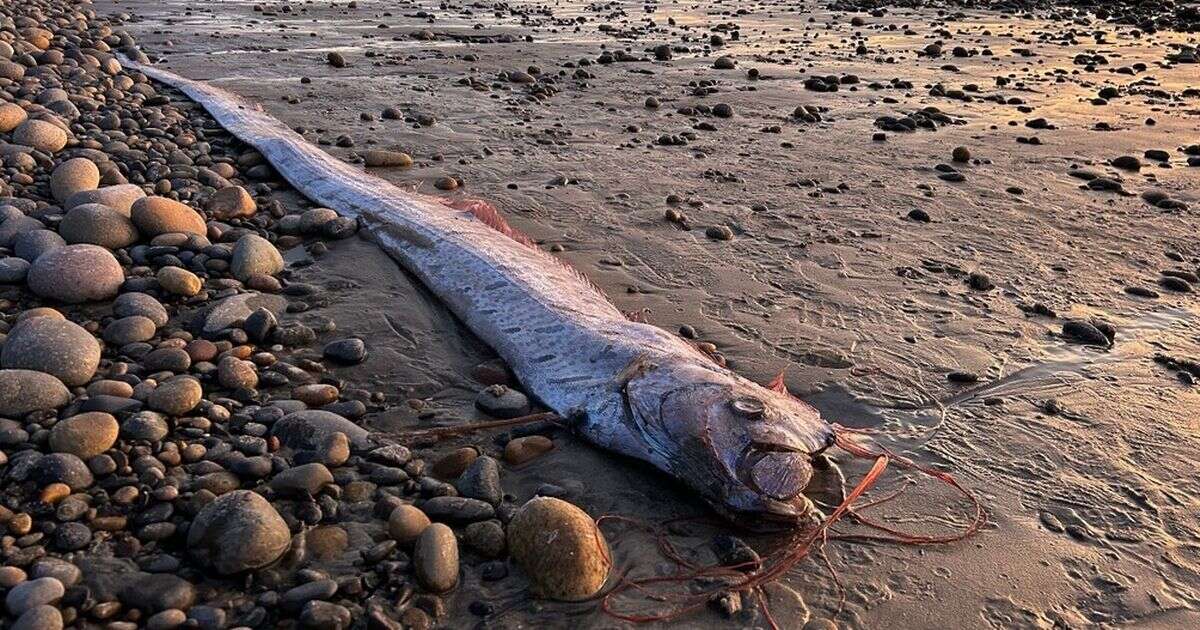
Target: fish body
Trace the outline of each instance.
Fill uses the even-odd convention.
[[[735,519],[794,521],[807,513],[808,501],[800,494],[811,476],[810,456],[832,443],[832,431],[812,407],[782,392],[764,388],[719,365],[682,338],[645,323],[631,321],[577,271],[500,228],[483,213],[457,209],[437,199],[407,191],[325,153],[261,109],[220,88],[125,59],[124,65],[181,91],[205,108],[226,130],[258,150],[284,178],[309,199],[358,220],[381,248],[434,293],[478,336],[503,357],[525,389],[553,411],[573,421],[576,430],[596,445],[649,463],[700,493],[715,509]]]

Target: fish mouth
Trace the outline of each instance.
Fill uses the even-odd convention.
[[[754,510],[727,512],[726,516],[739,525],[754,530],[773,530],[793,528],[813,514],[815,509],[811,501],[801,493],[811,482],[813,471],[811,462],[812,454],[805,450],[781,444],[765,442],[752,442],[746,446],[738,460],[737,473],[739,480],[759,497],[761,504]]]

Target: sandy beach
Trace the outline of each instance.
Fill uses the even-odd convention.
[[[356,164],[372,149],[407,153],[412,166],[368,169],[409,191],[489,201],[539,246],[583,272],[623,311],[714,347],[731,369],[763,384],[782,371],[789,391],[816,407],[827,421],[871,431],[878,444],[952,475],[980,498],[989,518],[983,531],[963,542],[925,547],[834,541],[766,589],[773,617],[783,628],[1184,628],[1200,623],[1200,483],[1194,474],[1199,438],[1196,209],[1200,209],[1200,35],[1169,28],[1155,31],[1062,8],[939,9],[816,3],[502,3],[95,0],[94,12],[162,68],[225,88],[255,103],[330,153]],[[335,370],[342,396],[366,401],[356,423],[380,436],[489,420],[476,406],[481,364],[494,365],[495,354],[363,233],[347,238],[279,242],[286,284],[306,287],[279,316],[311,328],[319,345],[347,337],[366,341],[366,358]],[[708,564],[714,536],[736,535],[766,556],[780,536],[742,532],[719,520],[696,495],[647,465],[597,449],[565,430],[543,429],[554,449],[520,466],[502,462],[503,510],[540,495],[563,498],[592,516],[619,515],[656,524],[687,516],[713,517],[669,529],[674,543]],[[457,584],[416,618],[396,615],[403,627],[634,627],[601,614],[593,602],[565,603],[530,598],[526,577],[500,560],[464,550]],[[868,514],[903,530],[940,535],[965,526],[969,505],[928,478],[893,468],[870,496],[904,492]],[[346,540],[301,568],[335,581],[363,572],[362,552],[389,537],[377,505],[345,504],[319,522]],[[228,610],[228,627],[247,625],[256,606],[271,623],[285,618],[263,603],[262,592],[286,592],[299,578],[280,569],[244,584],[199,572],[202,601]],[[645,577],[672,569],[644,532],[606,528],[616,572]],[[832,449],[805,494],[828,512],[871,464]],[[759,603],[740,596],[661,627],[769,627]],[[411,445],[414,458],[436,464],[467,446],[500,459],[517,428]],[[368,599],[343,590],[335,598],[364,628]],[[310,205],[272,178],[270,187],[288,215]],[[197,129],[213,126],[198,107],[162,88]],[[124,570],[108,557],[83,573],[120,577]],[[395,602],[402,587],[390,582],[370,594]],[[840,534],[863,531],[848,520],[834,527]]]

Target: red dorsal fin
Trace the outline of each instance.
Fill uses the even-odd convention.
[[[442,199],[444,204],[455,209],[470,212],[483,223],[514,240],[528,246],[536,248],[536,242],[526,235],[511,227],[495,206],[480,199]]]
[[[635,311],[625,311],[624,314],[627,319],[633,322],[642,323],[649,323],[650,308],[643,308]]]
[[[467,198],[452,199],[439,197],[435,199],[450,208],[471,213],[482,223],[515,241],[547,256],[551,260],[567,269],[595,291],[600,297],[609,302],[607,295],[584,274],[566,262],[541,250],[533,239],[511,226],[495,206],[482,200]]]
[[[789,395],[789,393],[784,382],[785,369],[779,372],[766,386],[768,389],[784,395]]]

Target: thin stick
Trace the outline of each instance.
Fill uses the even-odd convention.
[[[545,421],[560,424],[564,422],[564,418],[553,412],[542,412],[510,419],[469,424],[458,426],[422,429],[401,433],[396,437],[402,441],[427,439],[431,437],[439,439],[492,429],[509,427]]]

